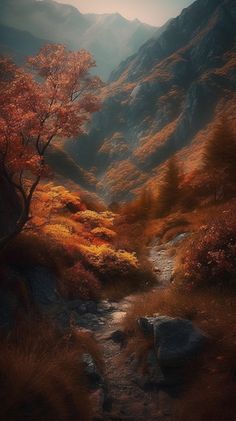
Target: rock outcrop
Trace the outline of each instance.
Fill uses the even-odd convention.
[[[154,347],[158,362],[161,367],[180,367],[193,358],[202,350],[206,340],[206,335],[199,329],[194,326],[191,321],[179,318],[174,318],[166,316],[157,315],[152,317],[144,317],[139,319],[138,323],[142,331],[147,335],[153,335]]]

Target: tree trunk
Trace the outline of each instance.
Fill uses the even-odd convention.
[[[15,190],[13,186],[2,176],[0,179],[0,249],[6,246],[14,237],[20,233],[28,220],[28,216],[29,212],[27,208],[21,202],[18,195]]]

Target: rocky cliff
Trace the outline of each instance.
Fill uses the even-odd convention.
[[[235,102],[236,80],[236,4],[234,0],[197,0],[177,17],[169,22],[156,36],[145,43],[136,54],[126,60],[112,73],[109,84],[104,89],[102,94],[104,101],[102,111],[95,115],[88,135],[69,148],[80,165],[86,168],[96,167],[97,175],[99,179],[98,190],[109,200],[128,198],[135,190],[157,175],[161,165],[175,152],[182,154],[186,152],[188,159],[195,160],[194,149],[197,143],[203,144],[207,129],[221,113],[228,112],[233,117]],[[182,161],[189,161],[186,157]]]

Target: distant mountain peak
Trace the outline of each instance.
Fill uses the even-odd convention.
[[[103,79],[107,79],[113,69],[123,60],[130,55],[136,52],[141,45],[152,36],[155,31],[153,27],[140,23],[138,25],[133,22],[128,20],[118,13],[97,15],[95,14],[83,14],[76,8],[70,5],[58,3],[53,0],[0,0],[1,10],[0,23],[9,27],[26,31],[37,38],[45,38],[47,41],[63,43],[68,47],[73,50],[84,48],[90,51],[95,58],[97,65],[96,70]]]

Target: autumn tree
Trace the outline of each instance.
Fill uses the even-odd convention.
[[[216,125],[211,136],[207,140],[203,157],[203,168],[205,173],[207,173],[210,184],[210,187],[213,192],[215,201],[222,199],[231,194],[233,189],[235,188],[236,172],[236,137],[230,124],[223,118]]]
[[[85,131],[85,123],[89,120],[91,113],[97,111],[100,106],[96,91],[101,84],[99,78],[90,76],[89,70],[96,64],[88,52],[83,50],[76,52],[67,51],[63,45],[54,45],[50,44],[43,47],[37,55],[28,59],[28,71],[19,68],[7,58],[0,58],[0,86],[1,90],[0,107],[0,182],[8,183],[10,189],[17,197],[19,209],[19,213],[12,229],[0,241],[0,245],[3,245],[22,230],[30,217],[30,207],[33,195],[42,177],[50,175],[45,160],[45,154],[49,146],[60,139],[75,138]]]
[[[156,212],[157,216],[162,216],[168,213],[177,203],[179,198],[180,192],[180,180],[181,180],[179,167],[176,158],[172,157],[168,162],[164,175],[163,179],[160,185],[158,194],[157,199],[157,207]]]

